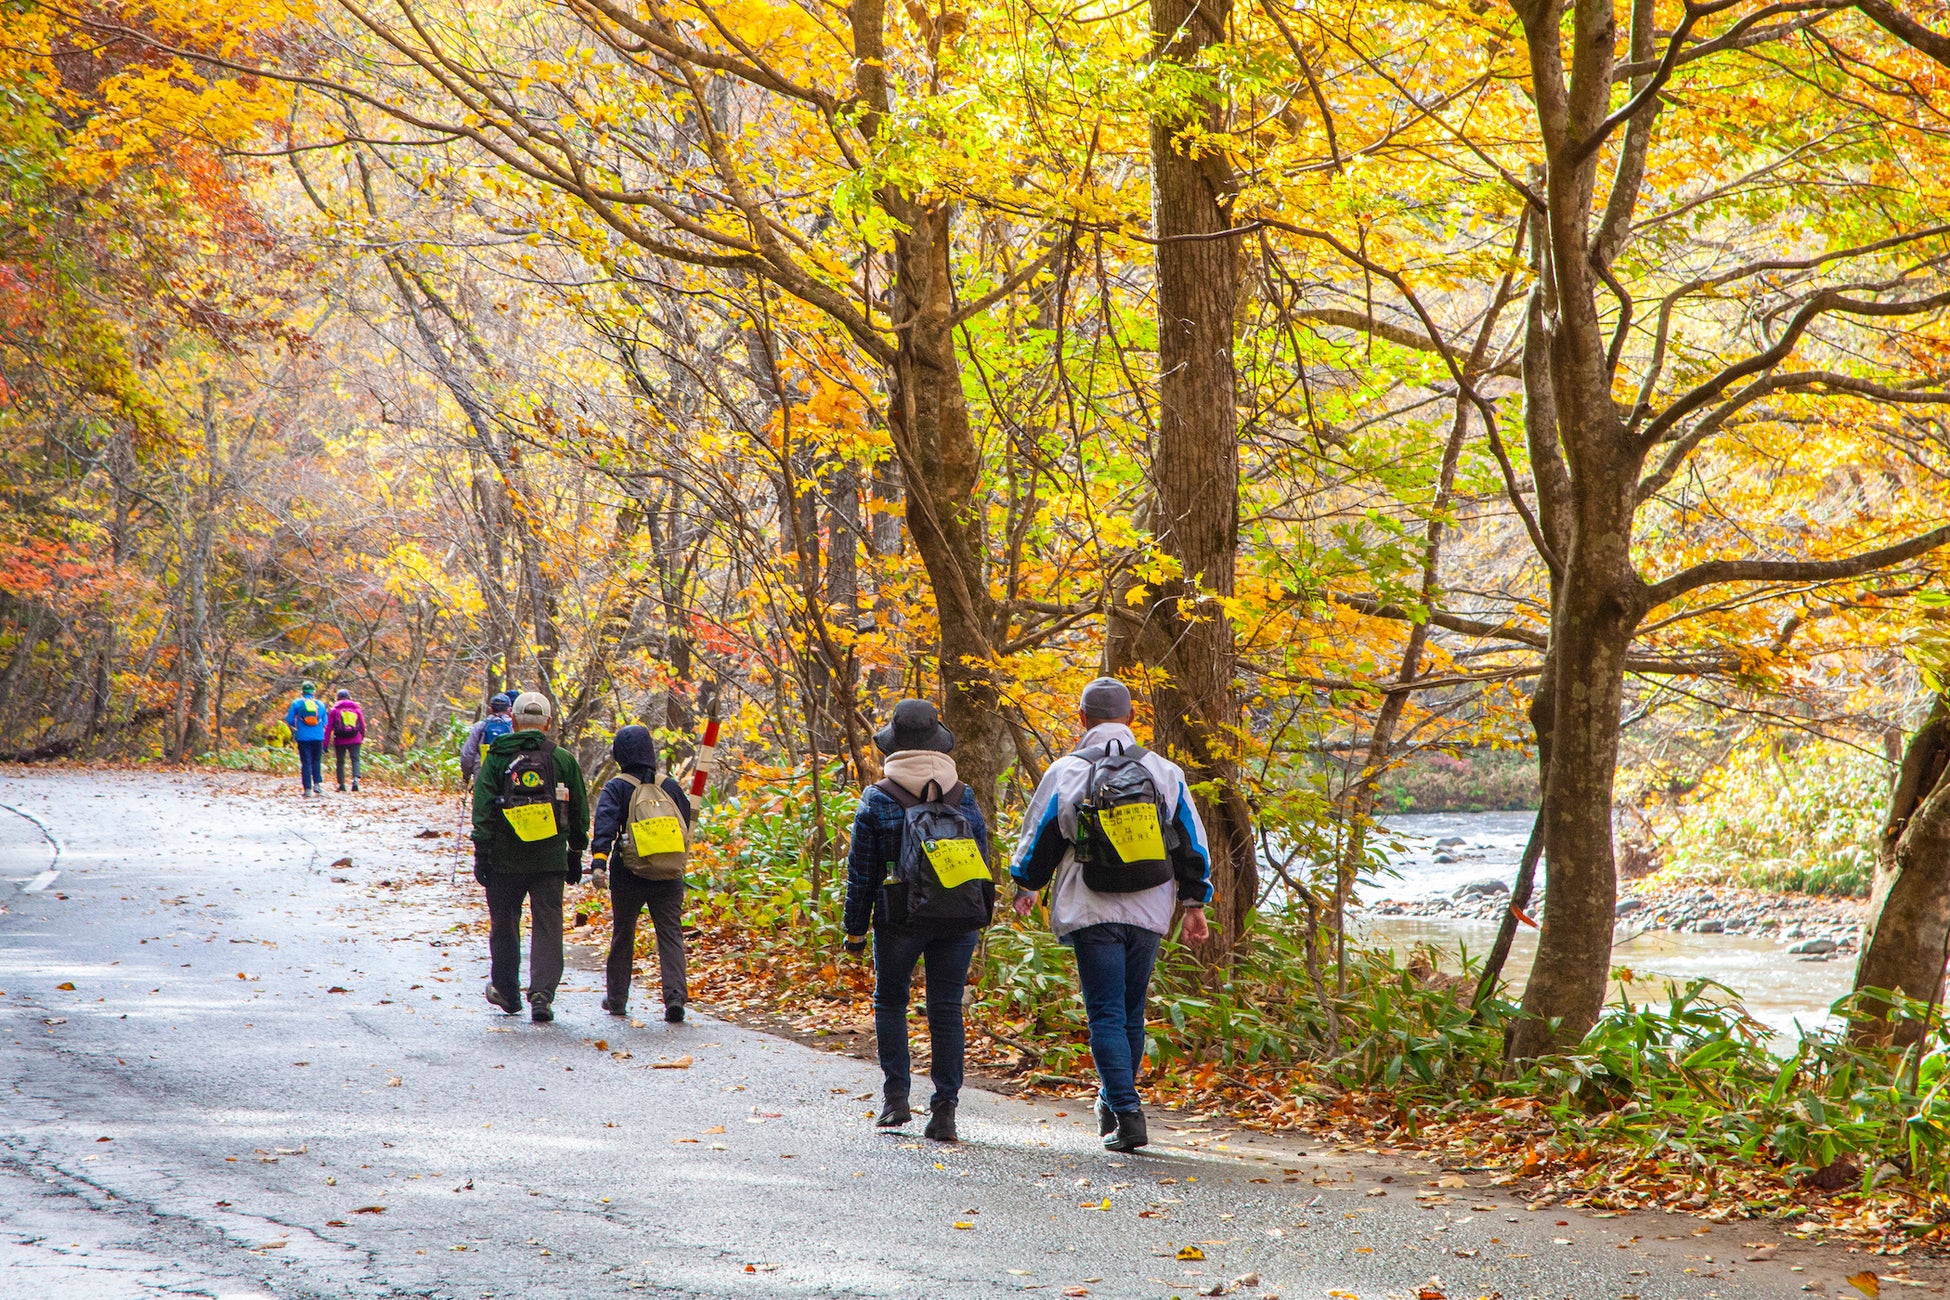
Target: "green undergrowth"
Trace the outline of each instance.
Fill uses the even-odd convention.
[[[1773,743],[1739,749],[1674,811],[1660,879],[1720,882],[1763,890],[1860,896],[1868,892],[1875,869],[1874,851],[1886,811],[1891,770],[1879,756],[1833,742],[1808,741],[1789,747]]]
[[[399,784],[455,790],[460,789],[459,755],[470,721],[456,718],[446,732],[422,740],[412,748],[397,754],[383,753],[377,745],[369,743],[361,747],[362,778],[371,777]],[[288,744],[254,744],[229,748],[207,755],[202,762],[220,769],[296,776],[300,770],[296,748]],[[328,781],[334,780],[334,754],[329,747],[322,758],[322,773]]]

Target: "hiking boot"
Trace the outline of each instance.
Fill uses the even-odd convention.
[[[876,1122],[876,1127],[882,1129],[901,1127],[911,1120],[910,1095],[906,1090],[889,1089],[884,1090],[884,1101],[883,1110]]]
[[[553,1021],[554,1015],[551,1001],[547,999],[530,999],[530,1016],[533,1023],[549,1023]]]
[[[679,1024],[685,1022],[685,1009],[683,1004],[665,1006],[664,1019],[669,1024]]]
[[[931,1107],[930,1118],[923,1135],[932,1140],[947,1143],[959,1142],[956,1124],[957,1102],[936,1102]]]
[[[1130,1152],[1148,1144],[1145,1115],[1141,1108],[1129,1111],[1115,1112],[1115,1131],[1104,1138],[1103,1145],[1106,1150],[1117,1152]]]
[[[1112,1133],[1116,1127],[1116,1115],[1106,1100],[1100,1094],[1095,1103],[1095,1113],[1099,1127],[1099,1134],[1102,1138]]]
[[[612,1016],[619,1017],[628,1016],[626,999],[617,999],[606,996],[601,1003],[601,1008]]]
[[[503,992],[490,985],[485,988],[484,995],[486,1001],[510,1015],[519,1014],[519,1003],[515,995]]]
[[[355,779],[351,785],[351,790],[354,792],[359,792],[360,788],[359,782]]]
[[[341,784],[336,787],[338,793],[346,793],[346,785]]]

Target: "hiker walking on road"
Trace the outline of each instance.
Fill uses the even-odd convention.
[[[326,734],[326,710],[322,702],[316,698],[316,686],[312,681],[302,683],[301,694],[288,705],[285,722],[293,734],[300,761],[303,797],[317,797],[322,791],[322,752]]]
[[[341,688],[336,693],[336,698],[328,711],[327,742],[334,752],[337,789],[340,794],[346,792],[346,767],[349,754],[351,770],[351,790],[357,792],[360,788],[360,752],[365,739],[365,721],[361,706],[353,699],[349,690]]]
[[[881,1129],[902,1126],[912,1118],[907,1016],[915,964],[924,960],[933,1093],[925,1136],[942,1142],[958,1141],[956,1114],[964,1072],[963,990],[980,932],[992,918],[996,890],[990,874],[988,830],[973,792],[960,782],[951,752],[956,739],[927,700],[909,699],[896,704],[889,724],[873,736],[884,756],[884,779],[863,791],[853,825],[844,918],[846,952],[863,953],[870,927],[874,938],[876,1040],[885,1102],[877,1123]]]
[[[488,715],[471,725],[462,746],[459,761],[463,781],[471,786],[474,781],[480,764],[482,751],[496,739],[513,730],[509,712],[515,698],[514,693],[498,693],[487,701]]]
[[[595,887],[611,890],[612,936],[606,964],[606,995],[601,1006],[613,1016],[626,1017],[639,915],[647,906],[654,929],[665,1021],[682,1023],[688,998],[682,913],[686,887],[685,874],[693,813],[689,799],[673,777],[655,780],[656,756],[653,736],[645,726],[631,725],[617,731],[611,753],[622,772],[603,786],[595,806],[592,857]]]
[[[520,920],[524,900],[530,915],[529,1003],[533,1022],[552,1021],[552,1005],[563,970],[563,895],[565,884],[580,882],[590,826],[586,787],[575,757],[547,736],[553,710],[546,696],[528,691],[515,698],[510,711],[513,729],[490,742],[474,783],[472,821],[476,880],[484,887],[490,914],[491,977],[484,997],[511,1016],[519,1011]]]
[[[1096,1111],[1105,1148],[1123,1153],[1147,1144],[1146,1124],[1135,1082],[1145,1051],[1145,1012],[1149,983],[1161,940],[1169,930],[1175,901],[1184,907],[1183,937],[1199,943],[1210,935],[1203,909],[1212,897],[1207,839],[1180,767],[1138,745],[1130,727],[1133,711],[1129,689],[1112,677],[1094,679],[1083,690],[1078,714],[1085,731],[1076,749],[1051,763],[1030,803],[1010,873],[1018,885],[1015,907],[1023,916],[1031,912],[1036,891],[1050,884],[1050,920],[1055,936],[1074,951],[1088,1020],[1091,1052],[1101,1082]]]

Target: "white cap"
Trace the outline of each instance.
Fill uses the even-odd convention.
[[[552,717],[552,707],[547,697],[537,692],[521,692],[515,699],[511,709],[511,715],[516,721],[535,722],[546,722]]]

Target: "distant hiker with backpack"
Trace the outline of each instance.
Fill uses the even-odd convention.
[[[292,732],[300,761],[303,797],[318,797],[322,792],[322,755],[327,725],[325,705],[316,696],[316,686],[312,681],[302,683],[301,695],[288,706],[285,722]]]
[[[908,699],[896,704],[889,724],[873,736],[884,756],[885,778],[863,791],[853,825],[844,915],[845,951],[857,955],[865,950],[869,928],[874,938],[876,1036],[885,1100],[877,1127],[896,1128],[911,1120],[911,1070],[907,1018],[914,966],[924,960],[933,1093],[925,1136],[938,1141],[957,1142],[956,1112],[964,1073],[963,991],[979,934],[992,918],[995,896],[987,828],[973,792],[960,782],[950,753],[956,740],[928,700]]]
[[[338,793],[346,792],[346,767],[349,754],[351,769],[351,790],[357,792],[360,788],[360,752],[365,739],[365,721],[361,706],[353,699],[349,690],[340,688],[328,712],[327,742],[334,752]]]
[[[1018,886],[1015,908],[1025,916],[1033,908],[1035,892],[1050,884],[1051,930],[1075,953],[1100,1089],[1095,1109],[1105,1148],[1125,1153],[1147,1144],[1145,1118],[1135,1084],[1145,1051],[1145,1011],[1151,974],[1162,938],[1170,929],[1174,904],[1183,904],[1183,938],[1196,943],[1210,936],[1203,909],[1212,896],[1207,839],[1181,768],[1138,745],[1130,727],[1133,711],[1129,689],[1112,677],[1094,679],[1082,691],[1079,714],[1085,730],[1078,747],[1049,766],[1025,814],[1024,830],[1010,870]]]
[[[515,698],[510,713],[513,730],[491,741],[475,778],[472,817],[475,880],[484,887],[490,914],[491,973],[485,1000],[511,1015],[519,1012],[520,919],[525,900],[530,914],[529,1005],[533,1022],[545,1023],[554,1019],[552,1006],[563,970],[563,896],[565,884],[580,882],[590,826],[586,787],[574,755],[547,737],[553,711],[547,697],[530,691]]]
[[[595,805],[592,857],[595,887],[610,889],[613,932],[606,965],[606,994],[601,1007],[613,1016],[626,1017],[639,915],[647,906],[654,927],[665,1021],[682,1023],[688,998],[682,917],[693,812],[683,788],[668,774],[660,783],[655,779],[656,755],[652,734],[645,726],[631,725],[617,731],[611,753],[622,772],[603,786]]]
[[[508,713],[516,696],[511,693],[498,693],[487,701],[488,714],[469,728],[461,750],[459,761],[462,780],[471,787],[480,764],[482,751],[494,741],[512,730],[512,722]]]

